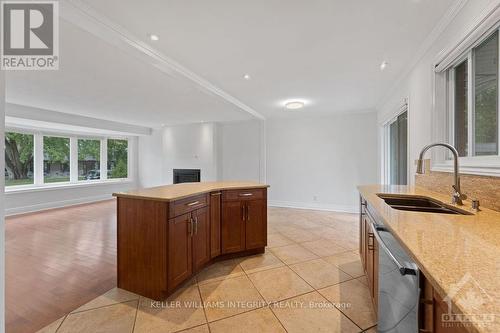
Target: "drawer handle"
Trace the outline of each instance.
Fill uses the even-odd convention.
[[[242,193],[238,195],[241,197],[246,197],[253,196],[253,193]]]
[[[216,192],[218,193],[212,193],[211,196],[217,196],[221,195],[221,192]]]
[[[374,249],[374,234],[372,233],[368,233],[368,250],[373,251]],[[370,239],[372,240],[371,245],[370,243]]]
[[[199,201],[195,201],[187,204],[186,205],[191,207],[192,206],[196,205],[200,203]]]

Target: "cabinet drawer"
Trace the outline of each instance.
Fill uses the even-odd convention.
[[[201,195],[189,197],[184,199],[176,200],[170,207],[170,217],[174,217],[182,215],[203,207],[208,206],[208,198],[206,194]]]
[[[266,189],[248,189],[246,190],[232,190],[224,191],[223,194],[223,200],[225,201],[236,200],[247,200],[262,199],[266,197]]]

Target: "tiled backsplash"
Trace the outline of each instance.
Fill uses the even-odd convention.
[[[460,174],[462,192],[468,196],[468,200],[473,199],[477,199],[480,201],[480,205],[500,212],[500,177],[496,177]],[[417,186],[436,192],[444,194],[452,194],[452,188],[451,186],[454,182],[453,177],[453,173],[426,171],[426,173],[421,175],[416,174],[415,182]]]

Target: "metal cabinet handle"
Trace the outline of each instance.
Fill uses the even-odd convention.
[[[218,193],[212,193],[211,196],[216,196],[221,195],[221,192],[216,192]]]
[[[185,204],[188,206],[192,206],[196,205],[200,203],[199,201],[195,201],[193,202]]]
[[[248,223],[250,221],[249,208],[248,203],[246,206],[246,217]]]
[[[195,222],[194,226],[195,228],[194,234],[197,235],[198,233],[198,217],[196,216],[194,220]]]
[[[240,193],[239,196],[242,197],[246,197],[253,196],[253,193]]]
[[[189,234],[192,238],[192,235],[193,237],[194,223],[192,218],[190,218],[190,224],[189,229],[190,227]]]
[[[246,205],[241,205],[241,216],[243,221],[247,220],[246,219],[245,214],[245,209]]]

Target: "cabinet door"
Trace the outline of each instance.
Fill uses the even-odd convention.
[[[267,245],[267,208],[265,200],[252,200],[245,203],[245,209],[246,217],[245,215],[246,245],[246,250],[264,247]]]
[[[378,307],[378,284],[379,258],[379,249],[378,242],[376,238],[373,238],[373,291],[373,300],[375,312],[377,315]]]
[[[245,247],[245,226],[244,222],[245,206],[245,201],[223,201],[222,208],[222,214],[223,216],[221,226],[222,224],[222,254],[244,251]]]
[[[361,217],[360,222],[360,255],[363,267],[366,272],[366,219],[364,213]]]
[[[210,235],[209,214],[208,207],[205,207],[192,212],[192,216],[194,223],[194,229],[192,238],[193,264],[193,268],[194,272],[198,271],[201,268],[210,260]]]
[[[192,259],[191,214],[189,213],[169,220],[168,253],[168,290],[171,291],[185,280],[191,276],[192,272]]]
[[[366,258],[365,256],[366,264],[366,272],[369,286],[372,298],[373,298],[374,274],[374,260],[373,262],[374,254],[374,235],[372,231],[371,226],[367,218],[365,221],[365,226],[366,234],[365,232],[366,252]]]
[[[221,201],[222,193],[220,192],[215,192],[210,194],[210,227],[211,233],[210,246],[211,250],[210,253],[212,258],[213,258],[221,254],[221,209],[222,205]]]

